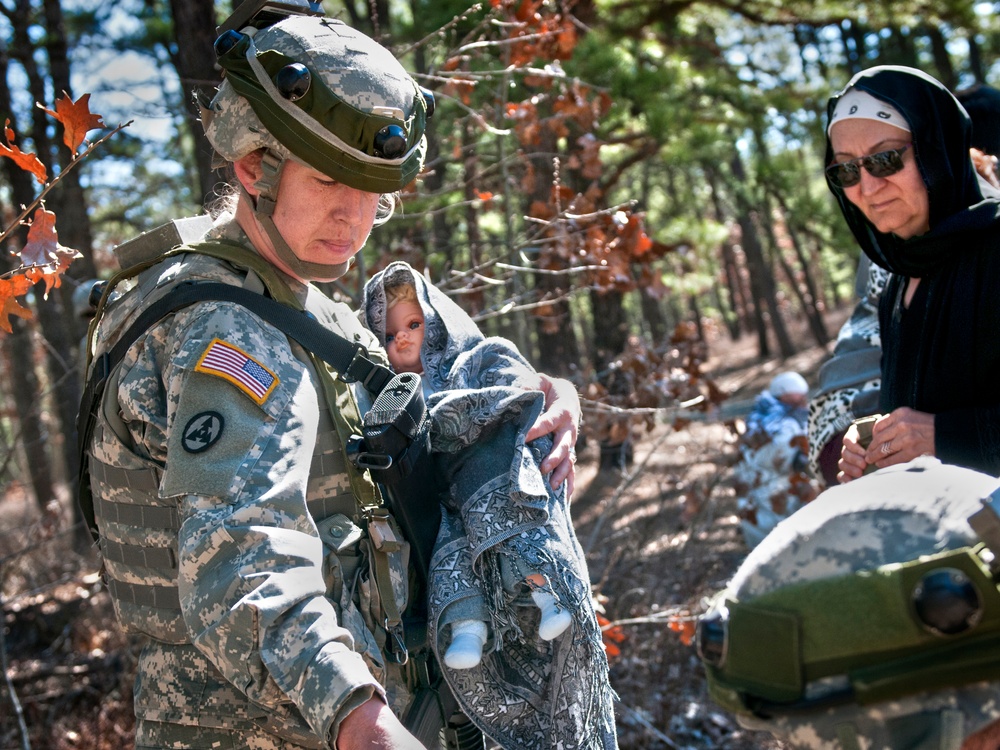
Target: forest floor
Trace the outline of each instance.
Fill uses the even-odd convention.
[[[693,646],[685,644],[676,628],[703,611],[705,599],[722,588],[747,553],[739,528],[729,470],[736,458],[735,434],[725,423],[717,421],[692,421],[680,430],[662,422],[635,439],[633,462],[625,469],[600,469],[600,448],[592,441],[580,451],[573,513],[579,539],[587,553],[592,581],[607,618],[617,624],[619,654],[610,656],[612,682],[620,698],[616,711],[620,746],[624,750],[671,748],[745,750],[780,750],[784,747],[768,735],[746,731],[710,701]],[[131,693],[137,647],[119,630],[93,554],[77,555],[66,532],[68,496],[42,513],[21,487],[9,485],[0,501],[0,664],[6,679],[0,683],[0,750],[116,750],[131,747],[133,726]],[[801,350],[789,360],[759,359],[752,336],[735,342],[719,337],[710,342],[706,373],[728,396],[733,406],[748,402],[781,370],[796,369],[814,386],[818,369],[832,345],[817,347],[793,324],[790,332]],[[830,313],[827,328],[835,336],[847,310]]]

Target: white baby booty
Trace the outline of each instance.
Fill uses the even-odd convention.
[[[444,661],[447,666],[455,670],[469,669],[479,664],[482,657],[483,648],[487,639],[487,625],[483,621],[471,619],[456,620],[451,626],[451,642],[444,656]]]
[[[532,599],[541,611],[541,617],[538,630],[538,636],[544,640],[552,640],[564,632],[569,626],[572,620],[572,615],[568,610],[558,605],[554,596],[550,592],[536,590],[531,592]]]

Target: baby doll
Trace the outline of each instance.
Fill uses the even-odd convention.
[[[421,350],[424,339],[425,318],[412,283],[403,282],[393,286],[386,286],[385,347],[390,363],[397,372],[410,372],[422,374]],[[445,664],[454,669],[469,669],[479,664],[488,634],[486,618],[462,618],[451,623],[451,641],[443,657]],[[538,572],[524,572],[523,584],[530,590],[531,597],[541,614],[537,635],[544,640],[552,640],[568,628],[573,618],[548,589],[545,576]],[[429,381],[424,379],[425,396],[431,396]]]

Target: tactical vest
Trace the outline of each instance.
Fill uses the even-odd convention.
[[[361,432],[358,403],[350,385],[333,375],[322,360],[289,339],[295,356],[317,376],[324,396],[306,499],[327,551],[325,569],[327,592],[341,618],[353,599],[358,601],[361,614],[379,649],[395,661],[405,660],[398,615],[406,605],[407,548],[369,476],[353,466],[344,449],[350,436]],[[87,452],[93,507],[107,584],[123,629],[172,644],[191,643],[181,616],[177,584],[179,518],[175,499],[158,497],[163,467],[137,453],[118,411],[118,366],[109,375]],[[124,270],[111,280],[91,327],[89,342],[100,326],[100,348],[88,352],[94,362],[122,336],[138,314],[174,292],[189,274],[177,272],[191,254],[211,256],[235,266],[230,281],[258,294],[266,290],[275,301],[301,310],[298,300],[269,263],[252,251],[229,241],[197,242],[176,247],[176,239],[188,239],[176,231],[143,237],[116,250]],[[327,300],[308,312],[327,329],[335,330],[348,339],[370,344],[375,340],[355,319]],[[134,286],[108,304],[116,289],[133,282]]]

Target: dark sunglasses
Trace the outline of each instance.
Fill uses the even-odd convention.
[[[835,187],[842,188],[854,187],[861,181],[861,167],[864,167],[873,177],[884,178],[895,174],[903,169],[902,155],[913,144],[907,144],[899,148],[884,151],[828,166],[825,171],[828,179]]]

